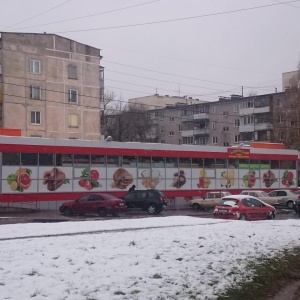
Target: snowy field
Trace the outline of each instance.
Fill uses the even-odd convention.
[[[176,216],[176,217],[161,217],[130,220],[112,220],[73,222],[48,224],[21,224],[0,226],[1,259],[0,268],[0,298],[18,300],[34,299],[69,300],[151,299],[155,300],[172,299],[214,299],[230,285],[246,276],[245,268],[248,262],[265,255],[271,257],[280,250],[300,245],[300,220],[266,221],[251,222],[218,220]]]

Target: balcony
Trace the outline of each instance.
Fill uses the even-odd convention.
[[[202,136],[206,136],[209,135],[209,129],[207,128],[197,128],[193,130],[182,130],[181,132],[181,136],[183,137],[187,137],[200,136],[198,135]]]
[[[202,113],[198,114],[190,115],[182,116],[182,122],[190,122],[194,120],[205,120],[209,119],[209,113]]]
[[[273,129],[273,125],[269,123],[258,123],[254,125],[254,130],[257,131],[271,130]]]
[[[209,118],[209,114],[207,113],[201,113],[199,114],[194,114],[193,116],[195,121],[196,120],[208,120]]]
[[[243,125],[239,126],[239,131],[240,133],[247,132],[254,132],[255,129],[254,124],[250,124],[248,125]]]
[[[249,115],[265,113],[269,113],[270,111],[270,106],[265,106],[263,107],[254,107],[241,109],[239,110],[239,114],[240,116]]]

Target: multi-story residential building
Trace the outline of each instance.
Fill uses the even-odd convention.
[[[159,136],[158,141],[163,143],[178,144],[214,145],[227,147],[237,143],[255,141],[275,142],[274,125],[278,120],[273,116],[278,103],[284,103],[285,99],[286,93],[269,94],[245,97],[234,95],[228,98],[222,97],[217,101],[188,105],[176,105],[154,110],[152,118],[154,126],[158,127]]]
[[[103,98],[103,69],[100,65],[101,57],[99,49],[53,34],[19,33],[12,33],[2,32],[0,42],[0,127],[20,128],[23,136],[93,140],[100,140],[100,113],[101,107],[100,102]]]
[[[200,103],[206,102],[204,101],[190,97],[184,96],[182,97],[178,96],[174,96],[154,94],[154,95],[147,96],[143,97],[128,99],[129,106],[130,105],[136,104],[140,105],[144,105],[144,109],[153,110],[153,109],[164,108],[168,105],[175,105],[179,103],[181,103],[187,105],[195,104]]]
[[[283,73],[282,76],[282,87],[283,91],[287,89],[288,88],[297,86],[298,88],[300,85],[300,71],[298,70],[296,71],[292,71]]]

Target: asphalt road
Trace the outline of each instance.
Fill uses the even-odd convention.
[[[117,219],[116,217],[108,216],[104,218],[100,217],[96,215],[72,216],[67,217],[61,214],[56,210],[38,210],[36,211],[0,212],[0,225],[8,224],[29,223],[47,223],[54,222],[77,221],[88,221],[95,220],[112,219]],[[196,211],[188,208],[186,209],[168,209],[159,215],[150,215],[146,212],[138,210],[125,212],[118,217],[117,218],[121,219],[136,218],[161,217],[172,216],[190,216],[204,218],[213,218],[212,214],[213,210],[201,211],[202,210]],[[299,216],[292,210],[284,209],[278,209],[278,211],[275,220],[298,219],[300,220]]]

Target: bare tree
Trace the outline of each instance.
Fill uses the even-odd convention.
[[[145,106],[136,104],[128,106],[130,105],[121,101],[112,101],[106,110],[105,119],[105,134],[112,136],[113,140],[122,142],[127,141],[135,142],[133,141],[146,142],[153,141],[153,126],[151,118],[150,119],[151,112],[148,111]]]

